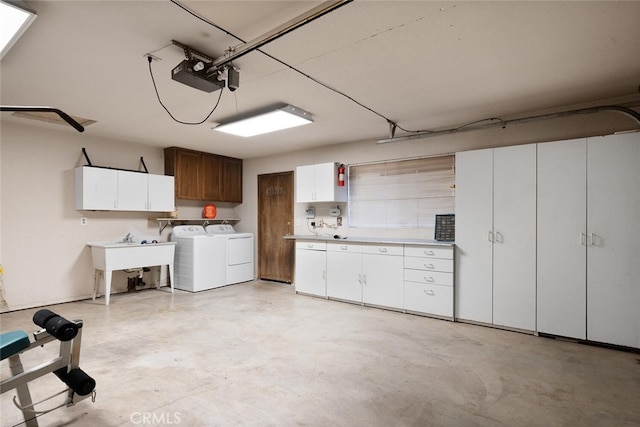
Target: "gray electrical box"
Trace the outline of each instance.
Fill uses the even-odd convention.
[[[315,217],[315,208],[311,207],[305,209],[305,218],[310,219],[314,219]]]

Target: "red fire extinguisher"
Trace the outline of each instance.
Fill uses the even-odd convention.
[[[345,184],[345,167],[343,164],[339,164],[341,165],[338,168],[338,186],[344,186]]]

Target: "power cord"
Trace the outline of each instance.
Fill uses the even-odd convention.
[[[202,124],[210,118],[213,113],[217,108],[220,102],[223,90],[224,89],[220,89],[220,93],[217,101],[215,105],[211,111],[202,121],[198,122],[187,122],[176,119],[166,106],[165,106],[160,97],[155,80],[152,69],[151,64],[153,60],[152,56],[148,56],[149,71],[157,98],[160,104],[172,119],[177,122],[181,124],[190,125],[198,125]]]

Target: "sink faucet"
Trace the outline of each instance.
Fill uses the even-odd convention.
[[[131,233],[127,233],[125,237],[123,238],[123,242],[128,243],[132,243],[133,241],[133,235]]]

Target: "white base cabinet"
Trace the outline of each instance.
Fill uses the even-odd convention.
[[[404,306],[406,311],[421,313],[454,319],[454,275],[453,247],[445,247],[439,248],[410,245],[405,245],[404,262]]]
[[[327,263],[326,254],[326,242],[320,242],[296,240],[295,265],[295,289],[297,293],[301,293],[323,297],[327,297],[326,284],[326,267]]]
[[[403,309],[403,283],[402,279],[403,267],[403,245],[387,245],[344,243],[329,243],[327,245],[327,297],[346,301],[398,309]]]

